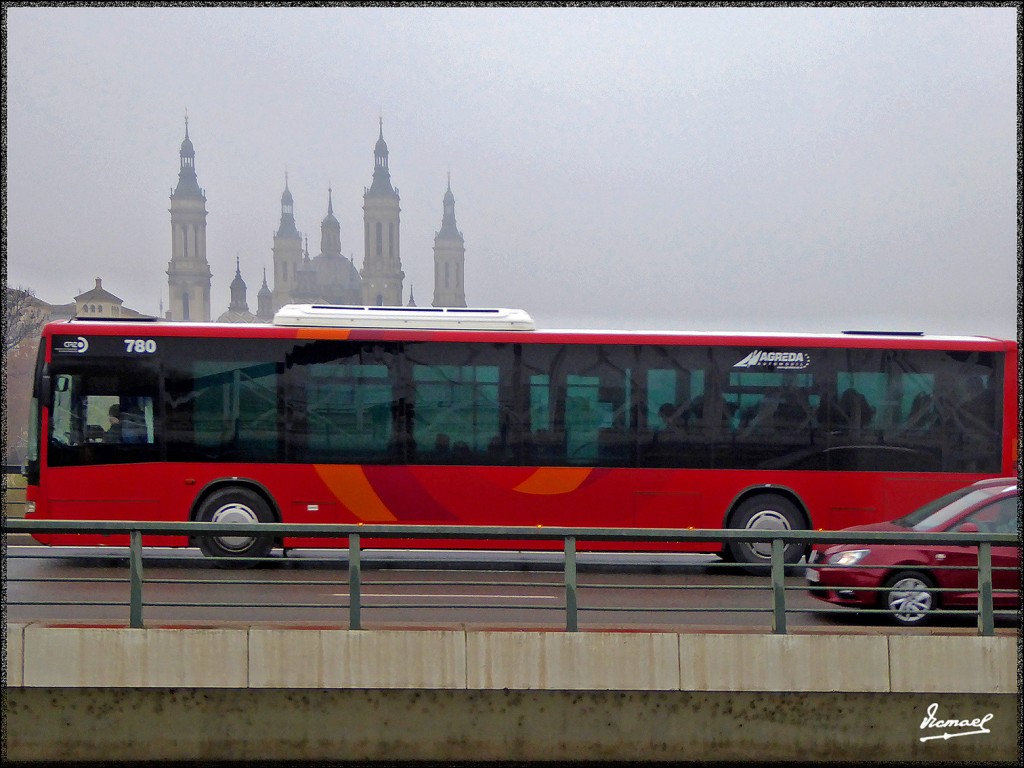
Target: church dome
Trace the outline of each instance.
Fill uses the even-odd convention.
[[[361,303],[362,281],[357,268],[351,260],[342,256],[321,255],[312,260],[316,271],[316,287],[318,295],[325,303],[344,304]]]
[[[229,309],[218,317],[217,323],[256,323],[260,321],[257,317],[247,310],[238,311]]]
[[[257,296],[261,299],[272,296],[272,292],[267,282],[266,278],[265,269],[264,274],[263,283],[261,288]]]

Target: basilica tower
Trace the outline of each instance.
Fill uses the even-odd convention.
[[[371,187],[364,190],[364,260],[361,272],[363,304],[370,305],[402,306],[404,272],[401,267],[399,230],[400,220],[399,192],[391,184],[388,163],[388,149],[383,137],[381,117],[380,124],[380,135],[374,150],[375,164]]]
[[[451,188],[449,173],[448,187],[443,199],[443,215],[441,229],[435,234],[434,249],[434,307],[466,307],[464,287],[464,273],[465,251],[463,235],[457,228],[454,209],[455,201]]]
[[[286,173],[284,191],[281,198],[281,214],[279,226],[274,236],[273,252],[274,274],[273,307],[275,311],[284,305],[295,302],[298,282],[298,271],[302,263],[302,237],[295,224],[292,195],[288,187],[288,181]]]
[[[205,194],[198,184],[195,168],[195,151],[188,132],[188,121],[186,116],[185,125],[185,136],[180,149],[180,166],[178,183],[170,197],[170,208],[172,235],[172,253],[167,272],[170,304],[166,319],[182,321],[207,321],[211,320],[210,305],[211,272],[206,254],[206,219]]]

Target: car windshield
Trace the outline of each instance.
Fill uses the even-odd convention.
[[[914,528],[919,523],[941,509],[972,492],[972,486],[966,486],[929,502],[900,518],[893,520],[893,524],[908,528]]]
[[[1000,486],[977,489],[968,488],[943,497],[895,522],[918,531],[926,531],[938,529],[965,510],[1001,492],[1005,488]],[[918,517],[918,513],[924,510],[929,512],[923,516]]]

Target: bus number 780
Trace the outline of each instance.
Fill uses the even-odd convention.
[[[151,354],[156,352],[156,343],[154,339],[138,339],[126,338],[124,341],[126,348],[126,353],[145,354]]]

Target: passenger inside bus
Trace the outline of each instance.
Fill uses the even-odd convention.
[[[713,428],[712,424],[705,422],[705,413],[708,408],[714,406],[714,401],[709,401],[705,395],[697,395],[687,406],[685,418],[685,423],[688,428],[703,424],[707,428]],[[718,400],[720,425],[726,428],[732,427],[736,406],[721,396]],[[713,413],[708,415],[708,419],[714,418]]]
[[[120,424],[121,441],[126,444],[148,443],[148,433],[145,416],[137,405],[129,404],[120,414],[121,426]]]
[[[852,387],[847,387],[837,400],[827,400],[823,398],[817,416],[819,424],[830,431],[837,432],[853,429],[862,428],[868,426],[874,417],[876,410],[869,402],[866,396]]]
[[[953,418],[964,431],[972,431],[983,430],[996,420],[995,405],[995,393],[991,388],[987,387],[984,379],[979,376],[972,376],[965,381],[961,389],[961,394],[956,406],[953,410]]]
[[[659,408],[658,413],[661,424],[658,430],[655,434],[655,441],[681,435],[685,433],[686,423],[688,414],[686,408],[676,406],[671,403],[665,402]]]
[[[102,442],[107,443],[121,443],[121,427],[119,405],[115,404],[109,408],[108,415],[110,425],[103,435]]]
[[[801,389],[791,386],[773,388],[757,405],[743,414],[741,425],[743,432],[741,436],[750,437],[759,431],[781,429],[785,430],[800,429],[810,425],[812,421],[812,411],[807,394]]]
[[[904,428],[926,430],[938,424],[939,417],[934,398],[930,393],[922,392],[915,396]]]
[[[451,440],[449,435],[444,433],[437,433],[435,438],[434,453],[433,458],[440,463],[444,463],[451,456]]]

